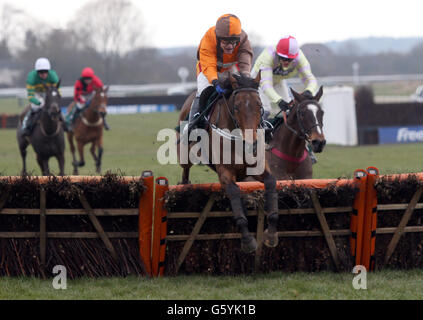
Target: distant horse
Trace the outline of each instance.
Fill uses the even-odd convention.
[[[61,113],[60,104],[61,97],[57,87],[51,86],[45,86],[46,96],[44,105],[39,112],[38,119],[30,136],[25,138],[21,134],[22,121],[26,113],[30,111],[30,105],[21,113],[17,131],[17,138],[23,165],[22,174],[26,174],[26,157],[27,153],[26,149],[29,144],[31,144],[36,154],[37,161],[41,169],[42,175],[50,175],[48,163],[50,157],[56,157],[59,165],[59,175],[64,176],[64,165],[65,161],[64,154],[65,146],[63,125],[59,118]]]
[[[286,122],[281,118],[275,125],[273,137],[266,152],[266,158],[268,162],[272,173],[278,180],[293,179],[311,179],[313,174],[312,164],[310,156],[306,150],[306,142],[311,142],[312,151],[318,153],[323,151],[326,142],[323,131],[323,111],[318,101],[319,101],[323,93],[323,88],[321,87],[316,95],[311,99],[307,99],[300,94],[291,89],[294,97],[294,104],[290,110],[289,115]]]
[[[104,88],[95,89],[95,93],[89,104],[89,106],[81,112],[80,116],[76,119],[73,126],[73,130],[68,132],[67,135],[73,159],[73,174],[78,175],[78,167],[81,167],[85,165],[84,155],[84,151],[83,151],[85,144],[91,143],[90,151],[95,161],[97,174],[101,172],[101,167],[103,151],[103,136],[104,118],[107,113],[107,95],[108,87]],[[77,161],[75,153],[75,148],[73,138],[76,140],[80,160]],[[96,155],[96,147],[99,153]]]
[[[209,143],[207,158],[211,168],[218,174],[219,180],[230,201],[236,225],[242,233],[241,246],[242,251],[249,253],[255,251],[257,247],[257,243],[254,237],[249,233],[246,212],[240,189],[235,182],[244,180],[248,176],[247,168],[251,167],[246,161],[243,153],[241,165],[235,161],[235,137],[229,133],[223,134],[226,128],[230,132],[238,128],[242,134],[239,136],[244,146],[257,150],[257,130],[261,127],[263,110],[259,94],[257,89],[260,82],[260,72],[255,80],[244,76],[229,75],[229,81],[233,91],[227,100],[223,95],[214,103],[209,116],[207,129],[208,137],[219,134],[219,143]],[[270,173],[267,163],[264,164],[264,172],[258,175],[251,175],[255,179],[265,184],[265,202],[268,227],[265,232],[264,243],[270,247],[275,247],[279,241],[276,230],[278,218],[278,203],[275,178]],[[183,169],[182,184],[189,184],[189,172],[192,164],[189,160],[187,164],[181,164],[181,156],[180,151],[183,138],[180,142],[180,135],[177,134],[178,141],[177,143],[179,163]],[[186,100],[180,113],[179,122],[184,121],[189,113],[192,102],[195,96],[195,91]],[[246,129],[253,129],[253,142],[251,146],[246,139]],[[230,161],[223,161],[223,155],[226,149],[231,155]],[[218,154],[218,161],[211,161]],[[265,161],[263,153],[261,158]],[[193,144],[189,145],[192,149]],[[224,148],[225,143],[228,147]]]

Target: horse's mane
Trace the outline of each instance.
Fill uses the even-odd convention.
[[[237,89],[249,88],[258,89],[260,83],[256,83],[254,78],[251,78],[245,75],[241,74],[240,75],[236,74],[232,74],[232,75],[236,80],[237,82]],[[231,89],[232,90],[236,89],[236,88],[233,88],[229,78],[227,78],[224,83],[224,87],[227,89]]]
[[[259,85],[260,84],[256,82],[254,78],[251,78],[243,74],[237,75],[238,74],[233,74],[234,78],[236,79],[239,86],[239,88],[249,88],[258,89]]]

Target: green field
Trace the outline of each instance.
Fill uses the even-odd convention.
[[[52,281],[28,278],[0,278],[0,299],[423,299],[423,269],[405,272],[384,270],[367,275],[367,290],[355,290],[352,286],[353,273],[276,273],[253,276],[223,277],[182,276],[160,279],[147,279],[132,277],[125,278],[68,280],[68,290],[53,290]],[[166,176],[172,185],[180,181],[181,171],[179,165],[161,165],[157,162],[156,153],[160,143],[156,141],[157,132],[164,128],[174,128],[177,120],[177,113],[166,114],[122,115],[108,117],[112,131],[105,132],[103,169],[137,176],[144,170],[152,170],[156,176]],[[423,146],[419,144],[352,147],[327,146],[323,153],[318,155],[318,163],[314,166],[315,178],[326,178],[351,177],[355,169],[375,166],[379,168],[382,174],[416,172],[423,171]],[[15,137],[15,130],[0,130],[0,172],[4,175],[15,175],[21,171],[21,163]],[[218,181],[216,175],[204,166],[195,166],[192,171],[191,179],[193,183]],[[79,173],[94,176],[94,163],[86,149],[86,166]],[[28,170],[32,170],[33,174],[40,174],[32,149],[28,155]],[[66,153],[66,173],[70,174],[72,170],[70,163],[71,156],[67,148]],[[57,163],[54,158],[50,162],[53,172],[57,172]]]
[[[339,274],[326,272],[318,273],[284,273],[276,272],[269,274],[252,276],[220,277],[196,276],[183,276],[155,279],[148,279],[135,277],[98,279],[87,278],[67,281],[67,290],[57,290],[52,287],[52,280],[43,280],[31,278],[0,278],[0,299],[130,299],[179,300],[211,299],[216,300],[224,299],[245,300],[273,300],[290,299],[294,300],[325,299],[335,300],[342,299],[357,299],[361,300],[378,299],[423,299],[423,270],[399,271],[387,271],[367,273],[367,289],[355,290],[352,284],[354,274],[344,273]]]
[[[177,122],[177,113],[162,114],[112,115],[108,116],[108,121],[112,129],[104,134],[103,172],[110,170],[114,172],[121,172],[126,175],[139,175],[144,170],[152,170],[156,176],[166,176],[172,185],[181,180],[181,168],[176,164],[162,165],[157,162],[157,151],[162,142],[157,141],[157,132],[164,128],[174,128]],[[423,146],[419,144],[407,144],[405,145],[365,146],[355,147],[327,146],[322,154],[317,154],[318,162],[314,167],[314,178],[326,178],[351,177],[355,169],[375,166],[379,168],[382,174],[387,174],[405,172],[418,172],[423,171]],[[16,140],[16,131],[9,129],[0,131],[0,173],[4,175],[15,175],[20,173],[22,165]],[[207,166],[195,166],[191,171],[191,179],[193,183],[217,181],[217,176]],[[95,166],[87,145],[85,149],[86,166],[80,169],[80,175],[95,175]],[[34,152],[31,147],[28,148],[27,165],[28,171],[39,176],[40,171],[35,159]],[[71,155],[67,145],[66,152],[65,174],[72,174]],[[53,173],[58,173],[58,167],[56,159],[50,159],[50,167]]]

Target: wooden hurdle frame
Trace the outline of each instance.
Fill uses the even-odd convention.
[[[89,204],[84,194],[79,196],[82,209],[46,209],[46,192],[41,186],[40,193],[40,208],[27,209],[11,208],[4,208],[8,195],[8,189],[0,195],[0,214],[13,215],[40,215],[40,232],[0,232],[0,238],[39,238],[39,253],[41,266],[45,266],[47,242],[49,238],[100,238],[112,257],[116,259],[116,250],[110,240],[114,238],[139,238],[139,249],[143,272],[148,276],[156,277],[164,275],[166,245],[167,241],[183,241],[184,245],[177,260],[176,273],[180,269],[195,241],[227,239],[241,239],[241,233],[200,234],[201,229],[207,219],[223,217],[232,217],[232,213],[227,211],[211,211],[216,198],[213,192],[201,212],[167,212],[164,205],[164,196],[167,191],[207,190],[218,193],[221,189],[220,183],[169,186],[166,177],[154,178],[152,171],[144,171],[141,177],[146,188],[139,201],[139,208],[127,209],[95,209]],[[288,181],[277,181],[277,189],[297,185],[318,189],[333,185],[340,186],[351,183],[359,188],[352,207],[322,207],[314,189],[310,191],[313,207],[304,209],[280,209],[278,215],[316,214],[322,230],[286,231],[278,231],[278,237],[324,237],[336,270],[341,269],[334,236],[350,236],[351,253],[356,265],[364,265],[368,271],[375,270],[375,246],[377,234],[394,234],[387,248],[383,265],[388,263],[403,234],[413,232],[423,232],[423,226],[406,226],[415,210],[423,209],[423,203],[419,202],[423,194],[423,186],[417,188],[409,203],[395,204],[377,204],[377,191],[374,186],[378,179],[407,179],[409,174],[379,176],[378,168],[370,167],[365,170],[356,170],[353,179],[323,179]],[[46,221],[48,215],[87,215],[97,232],[46,232]],[[98,220],[99,216],[139,216],[138,232],[105,232]],[[257,216],[257,228],[253,234],[257,237],[258,247],[255,253],[254,270],[260,272],[263,247],[263,238],[265,213],[261,203],[256,209],[247,211],[247,216]],[[167,234],[167,220],[185,218],[198,218],[190,234],[179,235]],[[349,229],[330,230],[326,220],[326,214],[351,213],[351,223]],[[387,211],[404,212],[398,227],[377,228],[377,215]],[[238,184],[241,190],[246,193],[264,189],[264,185],[257,182],[242,182]],[[82,182],[86,180],[99,181],[102,177],[71,176],[66,178],[74,182]],[[50,177],[35,177],[40,184],[47,182]],[[414,174],[419,181],[423,181],[423,173]],[[129,181],[140,177],[124,177],[124,181]],[[18,179],[22,177],[0,177],[0,179]]]
[[[152,229],[150,223],[149,227],[141,232],[105,232],[97,217],[104,216],[140,216],[140,208],[102,209],[93,208],[90,204],[83,193],[79,194],[79,200],[83,209],[68,209],[56,208],[46,209],[46,193],[42,184],[47,182],[50,177],[44,176],[28,177],[28,179],[36,179],[40,184],[40,208],[35,209],[19,208],[3,208],[9,195],[10,190],[6,189],[6,192],[0,195],[0,214],[7,215],[39,215],[40,219],[40,227],[39,232],[20,232],[16,231],[12,232],[0,232],[0,238],[10,239],[35,238],[39,238],[39,253],[41,272],[44,279],[45,277],[47,239],[91,239],[100,238],[113,259],[118,259],[117,252],[110,239],[119,238],[140,238],[140,234],[148,233],[148,228]],[[54,215],[62,216],[79,215],[88,216],[96,232],[46,232],[47,216],[52,216]],[[70,176],[66,178],[72,182],[100,181],[101,176]],[[141,268],[146,275],[150,275],[150,270],[145,267],[150,265],[143,255],[141,255],[140,264]],[[17,176],[11,176],[9,177],[0,177],[0,179],[7,179],[13,181],[22,178]],[[132,181],[139,177],[123,177],[124,182]],[[141,196],[140,202],[147,197]],[[62,179],[60,176],[56,178]]]
[[[336,270],[340,270],[340,263],[336,246],[333,236],[351,236],[351,229],[330,230],[326,219],[325,214],[346,213],[352,213],[353,207],[322,208],[314,189],[311,193],[313,208],[297,209],[285,209],[279,210],[279,215],[304,214],[316,214],[321,227],[321,231],[284,231],[278,232],[278,237],[316,237],[324,236],[334,263]],[[200,234],[199,232],[204,223],[207,218],[228,217],[232,217],[232,213],[225,211],[210,211],[215,200],[215,196],[212,194],[201,213],[193,212],[174,212],[168,213],[167,219],[194,218],[198,219],[190,235],[167,235],[166,241],[185,241],[184,246],[178,258],[177,263],[176,272],[177,274],[194,242],[200,240],[235,239],[241,238],[241,233]],[[248,210],[247,216],[257,216],[257,228],[256,232],[252,233],[257,239],[258,247],[255,253],[255,261],[254,266],[255,272],[260,272],[260,266],[262,253],[265,212],[262,206],[258,206],[256,210]],[[325,188],[331,184],[335,184],[339,186],[347,184],[353,184],[355,181],[348,179],[341,180],[333,179],[322,179],[318,180],[279,181],[277,184],[277,189],[281,189],[287,186],[299,185],[304,186],[311,186],[315,188]],[[168,190],[178,190],[180,191],[196,189],[205,189],[213,191],[221,191],[220,184],[215,183],[211,184],[203,184],[186,186],[180,185],[174,186],[170,186]],[[238,185],[242,191],[247,193],[258,190],[264,190],[264,184],[257,182],[240,182]]]

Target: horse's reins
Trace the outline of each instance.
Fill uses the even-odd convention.
[[[56,131],[52,134],[47,134],[43,126],[43,124],[41,120],[36,121],[39,123],[41,132],[44,136],[49,138],[52,137],[57,136],[55,135],[59,134],[60,130],[62,126],[61,120],[57,121],[57,126]],[[46,110],[41,110],[41,112],[49,112]],[[54,114],[60,114],[60,110],[58,113],[55,112]],[[51,115],[47,115],[50,117],[51,117]]]
[[[89,120],[85,118],[83,112],[81,115],[81,119],[84,124],[89,127],[94,127],[102,125],[103,121],[103,118],[100,116],[98,120],[96,122],[92,122],[88,121]],[[99,105],[98,104],[96,108],[97,110],[100,105],[101,107],[101,104],[100,104]],[[84,111],[89,109],[90,106],[84,110]],[[94,112],[98,112],[96,109]],[[90,102],[93,103],[93,101]],[[94,98],[93,99],[94,101]]]

